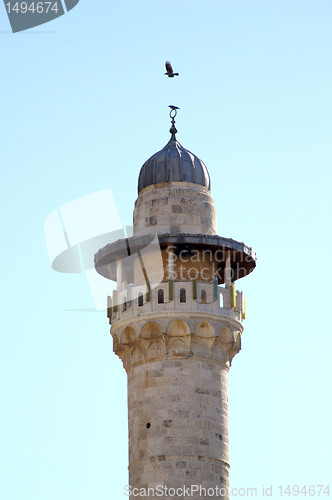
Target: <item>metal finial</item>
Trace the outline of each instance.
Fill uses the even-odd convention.
[[[173,105],[169,105],[169,106],[171,109],[170,113],[169,115],[171,119],[172,125],[169,131],[174,137],[177,132],[177,130],[175,124],[175,118],[177,114],[177,110],[181,108],[178,107]]]

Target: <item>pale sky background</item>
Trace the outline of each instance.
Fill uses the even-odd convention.
[[[332,494],[331,425],[331,248],[332,4],[330,0],[204,0],[105,1],[82,0],[72,11],[52,22],[25,32],[12,34],[3,4],[0,8],[1,78],[1,354],[0,435],[1,457],[0,500],[121,500],[127,479],[127,411],[125,370],[113,352],[106,312],[93,312],[94,305],[85,274],[60,274],[51,269],[44,236],[44,221],[52,211],[71,201],[110,187],[123,224],[131,224],[139,171],[144,161],[168,142],[170,122],[167,105],[174,104],[181,108],[177,118],[178,140],[207,164],[218,214],[218,234],[246,242],[258,252],[258,270],[236,284],[246,293],[248,310],[241,353],[235,357],[229,378],[231,488],[257,488],[260,500],[262,487],[273,485],[273,498],[280,498],[279,485],[330,484]],[[181,75],[171,80],[163,75],[166,58]]]

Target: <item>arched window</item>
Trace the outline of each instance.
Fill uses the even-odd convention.
[[[144,306],[143,305],[143,293],[140,292],[138,295],[138,307]]]
[[[158,302],[159,304],[164,303],[164,290],[160,289],[158,291]]]
[[[183,288],[181,288],[180,291],[180,301],[181,303],[185,303],[186,301],[186,290]]]
[[[206,290],[202,290],[201,293],[201,302],[202,304],[206,304],[207,294],[206,295]]]

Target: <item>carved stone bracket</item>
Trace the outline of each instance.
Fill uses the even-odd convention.
[[[233,358],[241,348],[241,329],[224,324],[205,320],[197,321],[192,330],[188,322],[181,319],[174,319],[169,322],[164,332],[158,321],[137,322],[121,327],[112,327],[112,331],[114,352],[121,358],[126,372],[130,366],[151,362],[156,360],[180,358],[193,356],[205,359],[211,359],[225,364],[230,365]]]

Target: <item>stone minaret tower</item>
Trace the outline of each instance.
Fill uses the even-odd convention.
[[[134,233],[132,237],[114,242],[99,250],[95,257],[96,270],[106,278],[117,281],[117,289],[109,299],[108,310],[115,353],[121,358],[128,377],[129,477],[132,500],[147,491],[151,499],[167,498],[167,488],[179,498],[190,491],[194,500],[229,498],[228,393],[228,372],[233,358],[241,348],[241,336],[246,312],[244,294],[236,290],[234,282],[252,271],[256,266],[255,252],[245,244],[216,235],[216,211],[210,191],[209,173],[204,163],[180,144],[176,138],[175,109],[170,114],[172,119],[171,138],[164,148],[145,162],[139,174],[138,193],[134,211]]]

